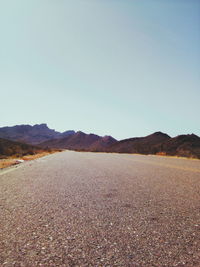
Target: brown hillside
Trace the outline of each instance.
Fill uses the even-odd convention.
[[[106,147],[112,144],[117,141],[113,138],[108,136],[104,137],[99,136],[94,134],[86,134],[80,131],[73,135],[60,139],[56,139],[41,143],[40,146],[50,148],[58,148],[75,150],[92,151],[104,151]]]
[[[189,135],[180,135],[174,138],[172,138],[156,146],[155,149],[156,152],[162,152],[166,153],[166,155],[174,155],[178,156],[187,157],[200,158],[200,137],[197,136],[193,134]]]
[[[8,157],[13,155],[18,156],[30,155],[36,153],[41,150],[40,148],[30,145],[18,142],[8,140],[0,138],[0,158],[3,158]]]
[[[110,146],[107,150],[109,152],[128,153],[136,153],[147,154],[154,153],[154,146],[163,142],[170,139],[170,136],[161,132],[156,132],[156,133],[149,135],[145,137],[139,137],[122,140]]]
[[[52,139],[58,138],[62,138],[64,137],[76,133],[73,131],[67,131],[63,133],[58,132],[54,130],[47,128],[49,127],[45,124],[37,124],[33,126],[29,125],[18,125],[10,127],[4,127],[0,128],[0,138],[8,139],[9,140],[21,142],[30,144],[35,145],[42,142]]]

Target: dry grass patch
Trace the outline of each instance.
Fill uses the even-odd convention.
[[[157,152],[156,155],[162,156],[166,156],[166,152]]]
[[[58,151],[52,151],[54,152],[50,151],[52,152],[40,152],[36,154],[30,155],[26,155],[20,158],[21,159],[22,159],[26,161],[32,160],[42,157],[46,156],[50,154],[52,154]]]
[[[14,159],[4,159],[0,160],[0,169],[7,168],[8,167],[16,164],[16,160]]]
[[[50,151],[41,151],[35,154],[31,155],[27,155],[19,157],[20,156],[13,155],[5,159],[0,159],[0,169],[1,169],[9,167],[13,165],[19,164],[18,160],[21,160],[28,161],[43,157],[57,152],[61,152],[61,150],[54,150]]]

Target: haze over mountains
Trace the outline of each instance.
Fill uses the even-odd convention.
[[[154,154],[180,156],[187,157],[200,158],[200,137],[193,134],[189,135],[182,135],[172,138],[167,134],[160,132],[154,133],[145,137],[138,137],[126,139],[119,141],[110,136],[99,136],[95,134],[87,134],[80,131],[76,132],[72,130],[61,133],[51,129],[45,124],[31,126],[29,125],[19,125],[11,127],[4,127],[0,128],[0,138],[8,139],[8,140],[20,142],[38,146],[46,149],[51,148],[68,149],[80,151],[106,152],[127,153]]]

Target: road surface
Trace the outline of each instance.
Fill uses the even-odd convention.
[[[157,266],[200,266],[200,161],[153,156],[118,154],[90,153],[66,151],[32,161],[26,162],[16,167],[9,168],[0,172],[0,266],[23,266],[27,267],[46,266],[129,266],[148,267]]]

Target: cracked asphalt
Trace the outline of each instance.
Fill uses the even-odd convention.
[[[170,267],[177,266],[200,267],[200,160],[195,160],[137,155],[96,153],[64,151],[0,171],[0,266],[17,266],[31,267],[42,266],[46,267],[57,266],[132,266],[142,267],[165,266]]]

